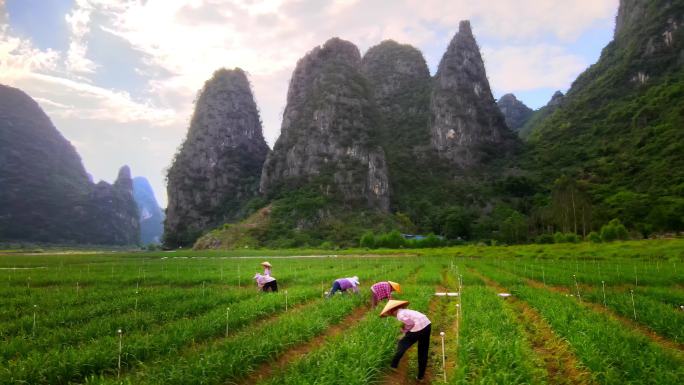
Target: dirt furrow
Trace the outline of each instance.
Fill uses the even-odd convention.
[[[266,362],[254,369],[252,373],[241,380],[234,382],[230,382],[230,384],[237,384],[252,385],[257,383],[272,376],[275,372],[284,368],[289,364],[298,360],[305,356],[309,352],[321,346],[328,340],[337,336],[346,330],[357,324],[368,312],[368,307],[362,304],[338,323],[330,327],[322,334],[315,337],[308,342],[296,346],[280,354],[275,362]]]
[[[505,300],[513,309],[519,323],[523,326],[523,330],[534,351],[544,364],[548,377],[549,383],[555,384],[580,385],[593,384],[590,372],[584,368],[572,351],[571,347],[567,342],[556,335],[551,327],[538,312],[526,303],[514,297],[509,297]],[[475,270],[470,270],[483,280],[485,284],[499,293],[510,291]]]
[[[596,312],[604,314],[611,318],[616,320],[621,323],[626,327],[639,333],[645,336],[658,345],[672,352],[680,358],[684,359],[684,344],[675,342],[664,337],[658,334],[654,331],[646,326],[638,323],[596,303],[582,300],[581,304]],[[573,295],[577,294],[565,287],[545,285],[541,282],[530,279],[526,279],[526,283],[530,286],[537,288],[544,289],[567,295]]]

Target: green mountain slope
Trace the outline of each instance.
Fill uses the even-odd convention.
[[[623,0],[620,5],[614,39],[603,51],[600,60],[577,78],[558,109],[531,127],[529,151],[524,161],[526,168],[538,172],[542,180],[549,184],[563,174],[583,185],[594,207],[592,219],[595,226],[617,216],[630,227],[646,234],[653,230],[667,231],[683,229],[684,218],[684,1],[666,1]]]

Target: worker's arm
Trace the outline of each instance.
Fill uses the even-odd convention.
[[[402,333],[406,333],[411,330],[414,326],[415,325],[414,321],[410,318],[406,316],[404,316],[399,318],[399,320],[403,323],[402,332]]]

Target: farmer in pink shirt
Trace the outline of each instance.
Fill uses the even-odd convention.
[[[430,341],[431,323],[429,319],[423,314],[414,310],[406,309],[409,303],[408,301],[389,300],[380,314],[381,317],[388,316],[396,316],[398,320],[403,323],[402,332],[404,336],[398,343],[397,351],[392,360],[391,367],[396,369],[400,361],[406,350],[418,341],[418,365],[419,369],[418,376],[418,380],[422,380],[426,369]]]
[[[329,298],[334,295],[338,291],[345,292],[350,289],[355,293],[359,294],[359,280],[357,276],[346,278],[341,278],[334,281],[332,287],[327,296]]]
[[[395,282],[389,281],[379,282],[371,286],[372,298],[372,307],[375,307],[379,301],[386,299],[390,300],[392,299],[391,294],[394,290],[398,293],[402,292],[399,284]]]
[[[259,290],[266,292],[270,291],[273,292],[278,292],[277,282],[275,278],[273,277],[256,273],[254,277],[257,284]]]

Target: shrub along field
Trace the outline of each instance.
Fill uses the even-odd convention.
[[[25,384],[329,384],[412,383],[417,371],[415,347],[410,350],[397,372],[387,369],[400,334],[398,320],[377,317],[382,305],[371,310],[369,286],[378,280],[400,281],[404,290],[394,297],[411,300],[411,307],[427,314],[434,326],[426,383],[473,384],[680,384],[684,369],[684,239],[599,244],[585,243],[499,247],[476,246],[398,251],[381,249],[336,251],[306,250],[265,250],[87,253],[5,253],[0,256],[0,384]],[[272,262],[279,293],[257,293],[252,278],[263,258]],[[359,275],[362,294],[323,298],[335,278]],[[459,292],[459,296],[434,296],[435,291]],[[445,332],[444,360],[439,332]],[[506,298],[497,295],[503,292],[513,294]]]

